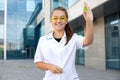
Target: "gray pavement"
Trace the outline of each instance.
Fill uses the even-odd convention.
[[[5,60],[7,61],[0,60],[0,80],[42,80],[43,76],[44,76],[44,72],[36,68],[33,62],[33,60]],[[109,70],[105,71],[101,70],[97,70],[92,68],[87,68],[83,66],[77,65],[76,66],[78,74],[81,79],[82,80],[120,80],[120,71]]]

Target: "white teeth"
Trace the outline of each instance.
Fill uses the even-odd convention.
[[[59,26],[61,26],[61,24],[56,24]]]

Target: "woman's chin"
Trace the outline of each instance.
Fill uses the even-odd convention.
[[[60,30],[60,31],[65,29],[61,27],[56,27],[56,30]]]
[[[62,28],[58,28],[55,30],[60,31],[65,30],[63,28],[61,29]]]

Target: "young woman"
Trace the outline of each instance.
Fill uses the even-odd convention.
[[[83,12],[83,15],[86,22],[85,32],[85,36],[83,37],[79,35],[78,35],[72,31],[68,22],[68,16],[67,12],[64,8],[60,7],[54,9],[51,16],[51,22],[54,29],[51,33],[40,38],[35,55],[34,60],[34,61],[36,64],[37,68],[42,69],[40,70],[45,70],[46,72],[45,76],[43,80],[79,80],[79,78],[76,71],[75,66],[75,56],[76,50],[80,48],[82,49],[86,49],[87,46],[91,44],[92,44],[93,40],[93,15],[91,10],[85,2],[84,5],[87,10]]]

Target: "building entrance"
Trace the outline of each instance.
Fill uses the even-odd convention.
[[[26,59],[30,59],[34,58],[35,49],[32,47],[28,47],[30,48],[26,48]]]
[[[106,67],[110,69],[119,69],[120,71],[120,21],[119,20],[115,20],[117,21],[114,21],[106,25],[105,31],[106,35]]]

